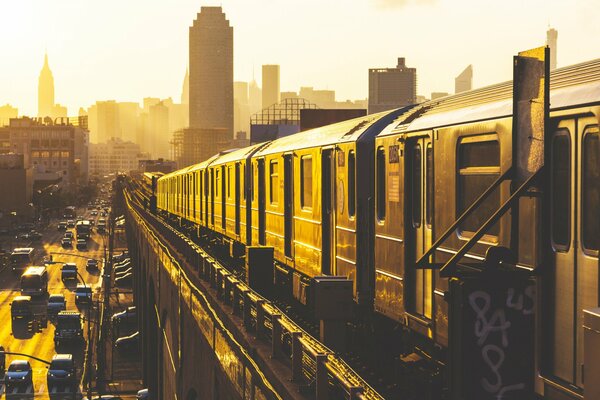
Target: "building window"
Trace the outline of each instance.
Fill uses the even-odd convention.
[[[377,165],[376,166],[377,171],[376,182],[376,190],[377,217],[379,221],[384,221],[386,213],[386,184],[385,186],[386,178],[386,162],[385,151],[383,147],[379,147],[377,150],[376,161]]]
[[[40,152],[41,159],[42,158],[50,158],[50,152],[46,151],[44,151]]]
[[[313,172],[312,163],[312,156],[302,156],[301,159],[300,177],[301,187],[301,208],[312,208],[313,202],[313,197],[312,176]]]
[[[69,158],[70,154],[67,150],[66,152],[64,151],[60,153],[60,156],[63,158]]]
[[[273,204],[278,202],[279,179],[278,172],[278,161],[271,161],[270,164],[270,203]]]
[[[350,217],[355,217],[356,207],[355,177],[356,173],[355,168],[355,152],[351,150],[348,155],[348,166],[347,164],[348,172],[348,185],[348,213]]]
[[[583,247],[587,250],[598,251],[600,248],[600,138],[598,126],[587,127],[584,132],[583,155],[583,164],[582,168],[583,172],[582,195],[582,231]]]
[[[459,174],[458,181],[457,217],[473,204],[500,176],[500,148],[498,140],[483,140],[479,138],[468,138],[459,143],[458,156]],[[477,232],[483,225],[500,206],[500,191],[497,187],[477,209],[472,211],[468,218],[463,222],[460,228],[462,234]],[[499,235],[499,224],[495,223],[488,231],[487,234],[495,236]]]

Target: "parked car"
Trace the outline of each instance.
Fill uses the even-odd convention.
[[[72,239],[67,237],[64,237],[61,241],[61,246],[64,248],[68,248],[72,247]]]
[[[86,285],[79,283],[81,284],[77,284],[77,286],[75,290],[75,300],[76,304],[80,304],[85,303],[89,304],[92,300],[92,291],[90,287],[84,286]]]
[[[129,274],[133,272],[133,268],[131,267],[130,267],[126,269],[119,269],[115,271],[115,274],[116,278],[119,278],[125,275]]]
[[[130,306],[132,307],[128,307],[124,310],[119,312],[112,315],[111,319],[111,323],[114,324],[126,323],[131,322],[135,322],[135,321],[137,317],[137,311],[135,306]]]
[[[77,267],[76,263],[64,263],[61,269],[61,278],[63,281],[68,279],[72,279],[77,280],[78,274]]]
[[[124,251],[119,254],[113,255],[113,262],[121,262],[125,260],[125,259],[129,257],[129,254],[127,250],[125,251]]]
[[[77,385],[76,367],[75,366],[72,354],[55,354],[53,357],[47,372],[47,382],[48,388],[58,385],[68,385],[72,387]]]
[[[31,296],[16,296],[10,304],[11,306],[11,316],[12,320],[23,318],[29,318],[32,316],[31,301]]]
[[[8,389],[14,386],[24,386],[26,387],[33,384],[32,374],[33,374],[29,361],[25,360],[13,360],[10,364],[5,374],[5,383],[8,393]]]
[[[98,260],[94,259],[88,259],[86,263],[86,268],[89,269],[98,269]]]
[[[66,310],[66,300],[63,294],[51,294],[48,299],[47,312],[51,315],[55,315],[62,311]]]
[[[139,330],[131,335],[127,336],[121,337],[116,340],[114,345],[117,351],[124,353],[130,353],[138,351],[140,339]]]
[[[118,287],[130,287],[133,283],[133,275],[132,273],[128,273],[124,275],[116,278],[115,281],[115,285]]]
[[[84,239],[77,239],[77,241],[76,248],[79,250],[84,251],[82,250],[87,250],[87,241]]]

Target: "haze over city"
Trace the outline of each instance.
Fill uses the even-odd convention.
[[[335,90],[337,100],[367,98],[368,68],[394,66],[397,56],[406,57],[407,66],[417,68],[418,84],[417,93],[429,97],[431,92],[453,92],[454,79],[469,63],[474,67],[473,88],[512,79],[511,57],[516,51],[545,44],[545,31],[550,27],[558,30],[558,67],[594,58],[600,50],[600,27],[595,18],[597,2],[591,1],[516,1],[488,2],[435,0],[417,1],[405,0],[323,1],[225,0],[220,3],[179,0],[173,2],[136,0],[128,1],[108,0],[103,2],[58,0],[24,0],[5,2],[2,6],[3,22],[0,26],[4,61],[0,65],[0,104],[11,103],[23,115],[37,115],[37,80],[46,50],[55,81],[56,102],[68,107],[69,115],[75,115],[80,107],[88,107],[98,100],[137,101],[148,96],[179,99],[185,70],[188,63],[188,28],[201,5],[221,5],[234,29],[234,81],[252,81],[253,75],[261,86],[261,64],[279,64],[281,68],[281,91],[297,91],[300,85]]]

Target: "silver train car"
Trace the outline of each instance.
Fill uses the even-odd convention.
[[[245,246],[266,246],[274,249],[275,279],[301,303],[310,305],[312,279],[324,275],[343,276],[353,281],[354,299],[360,311],[373,314],[386,327],[400,326],[425,356],[462,368],[473,360],[464,355],[470,345],[464,341],[473,332],[460,333],[471,317],[476,325],[490,322],[471,291],[461,300],[461,290],[482,281],[478,272],[486,270],[486,263],[509,266],[505,315],[519,311],[518,318],[529,318],[520,332],[523,345],[512,352],[528,353],[528,362],[514,361],[527,367],[528,382],[513,385],[548,399],[582,399],[586,386],[583,310],[599,307],[600,193],[600,59],[552,71],[549,98],[550,110],[546,141],[545,179],[523,192],[458,261],[460,274],[444,274],[435,266],[451,259],[505,203],[511,201],[515,186],[509,174],[513,159],[513,82],[507,82],[400,109],[330,125],[226,153],[158,178],[156,194],[158,212],[197,228],[200,234],[217,238],[241,255]],[[500,398],[511,378],[509,372],[500,378],[499,354],[478,359],[488,384],[471,390],[463,378],[450,371],[443,380],[454,398]],[[514,343],[519,322],[515,319],[510,332],[500,321],[492,322],[485,340],[502,335],[498,348],[508,360],[507,341]],[[466,218],[460,218],[483,194],[485,198]],[[428,252],[429,267],[417,268],[417,261]],[[442,244],[431,247],[449,227],[454,227]],[[493,276],[482,286],[503,287]],[[470,298],[475,315],[469,317],[464,310]],[[529,398],[511,387],[515,397],[508,394],[501,398]],[[498,262],[499,249],[506,250],[503,264]],[[489,348],[476,343],[474,349]]]

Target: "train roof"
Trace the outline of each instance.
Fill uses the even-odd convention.
[[[512,116],[513,98],[512,100],[513,80],[453,95],[423,103],[413,109],[409,115],[394,123],[394,128],[386,130],[380,136],[405,132],[417,131],[470,122]],[[589,104],[600,102],[600,59],[586,62],[554,70],[550,76],[550,109],[555,110],[570,106]]]
[[[282,153],[306,148],[319,147],[358,140],[364,134],[373,130],[380,131],[398,116],[403,114],[411,107],[388,111],[369,115],[313,129],[277,139],[269,143],[254,155],[261,156],[277,153]]]
[[[265,143],[260,143],[243,148],[234,150],[226,154],[220,156],[213,160],[210,164],[211,167],[214,166],[237,161],[244,159],[251,155],[262,147],[268,146],[269,142],[263,142]]]

